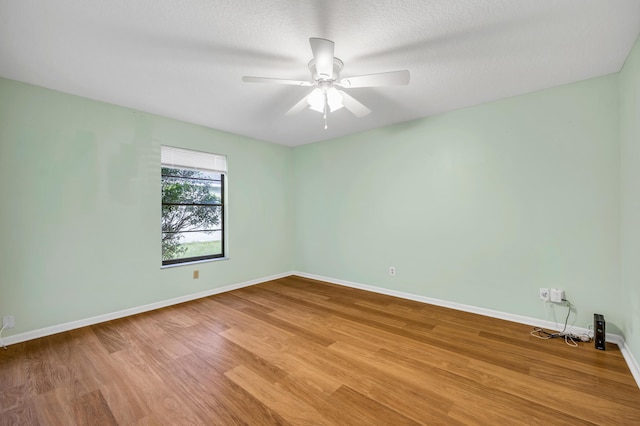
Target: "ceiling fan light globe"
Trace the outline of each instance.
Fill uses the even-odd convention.
[[[317,112],[322,113],[324,112],[324,106],[320,106],[320,107],[317,105],[310,105],[310,109]]]
[[[327,90],[327,101],[330,111],[332,112],[341,108],[344,106],[342,96],[339,92],[335,87],[331,87],[331,88]]]
[[[311,109],[320,112],[324,112],[324,106],[325,100],[323,92],[320,89],[316,88],[307,96],[307,101]]]

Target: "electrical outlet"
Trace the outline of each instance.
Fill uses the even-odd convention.
[[[540,288],[539,291],[539,298],[544,301],[548,301],[550,300],[549,289],[547,288]]]
[[[199,270],[194,270],[193,273],[193,279],[199,279]]]
[[[390,266],[389,269],[389,275],[391,276],[395,276],[396,274],[396,268],[392,266]]]
[[[561,303],[564,299],[564,291],[560,289],[550,289],[550,301],[556,303]]]
[[[2,321],[2,327],[7,328],[14,328],[15,326],[15,316],[13,315],[6,315],[8,316],[3,316]]]

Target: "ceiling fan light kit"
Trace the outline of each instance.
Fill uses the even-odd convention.
[[[319,87],[313,90],[306,98],[311,110],[323,113],[326,111],[326,107],[328,107],[330,112],[333,112],[343,107],[344,107],[342,95],[335,87],[319,85]]]
[[[359,118],[366,116],[371,112],[367,107],[338,87],[346,89],[355,88],[376,87],[396,85],[408,85],[410,78],[409,70],[388,72],[350,77],[340,80],[340,73],[344,66],[343,62],[334,56],[334,45],[332,41],[320,38],[309,38],[313,58],[308,64],[313,82],[284,79],[245,76],[241,79],[246,82],[268,83],[311,87],[315,86],[312,91],[285,113],[285,115],[293,115],[307,108],[322,113],[325,124],[324,128],[327,129],[327,113],[336,111],[344,107]]]

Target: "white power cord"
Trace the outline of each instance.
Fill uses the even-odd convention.
[[[0,328],[0,344],[6,351],[7,349],[7,348],[3,341],[1,335],[2,337],[2,332],[6,329],[8,324],[6,324],[1,327],[3,328]]]
[[[568,299],[561,300],[566,304],[567,309],[567,313],[562,331],[555,333],[548,332],[539,326],[529,333],[532,336],[540,339],[563,338],[566,344],[573,347],[577,347],[579,341],[586,342],[590,341],[592,338],[592,333],[589,329],[589,332],[579,335],[567,330],[568,322],[572,309],[576,309],[575,308]],[[553,309],[553,318],[557,328],[559,324],[556,317],[555,309]],[[548,322],[548,306],[545,300],[545,316]],[[574,322],[575,324],[575,317]]]

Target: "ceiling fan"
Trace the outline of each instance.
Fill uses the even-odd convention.
[[[341,89],[388,86],[397,85],[408,85],[410,78],[409,70],[378,73],[344,78],[340,80],[340,74],[344,65],[342,61],[334,56],[334,41],[318,38],[310,38],[309,40],[313,56],[308,65],[313,81],[305,81],[271,78],[243,76],[242,81],[247,82],[267,83],[311,87],[315,88],[291,108],[284,115],[291,115],[297,113],[308,107],[313,110],[323,113],[325,124],[327,130],[327,113],[332,112],[344,107],[359,118],[368,115],[371,110]]]

